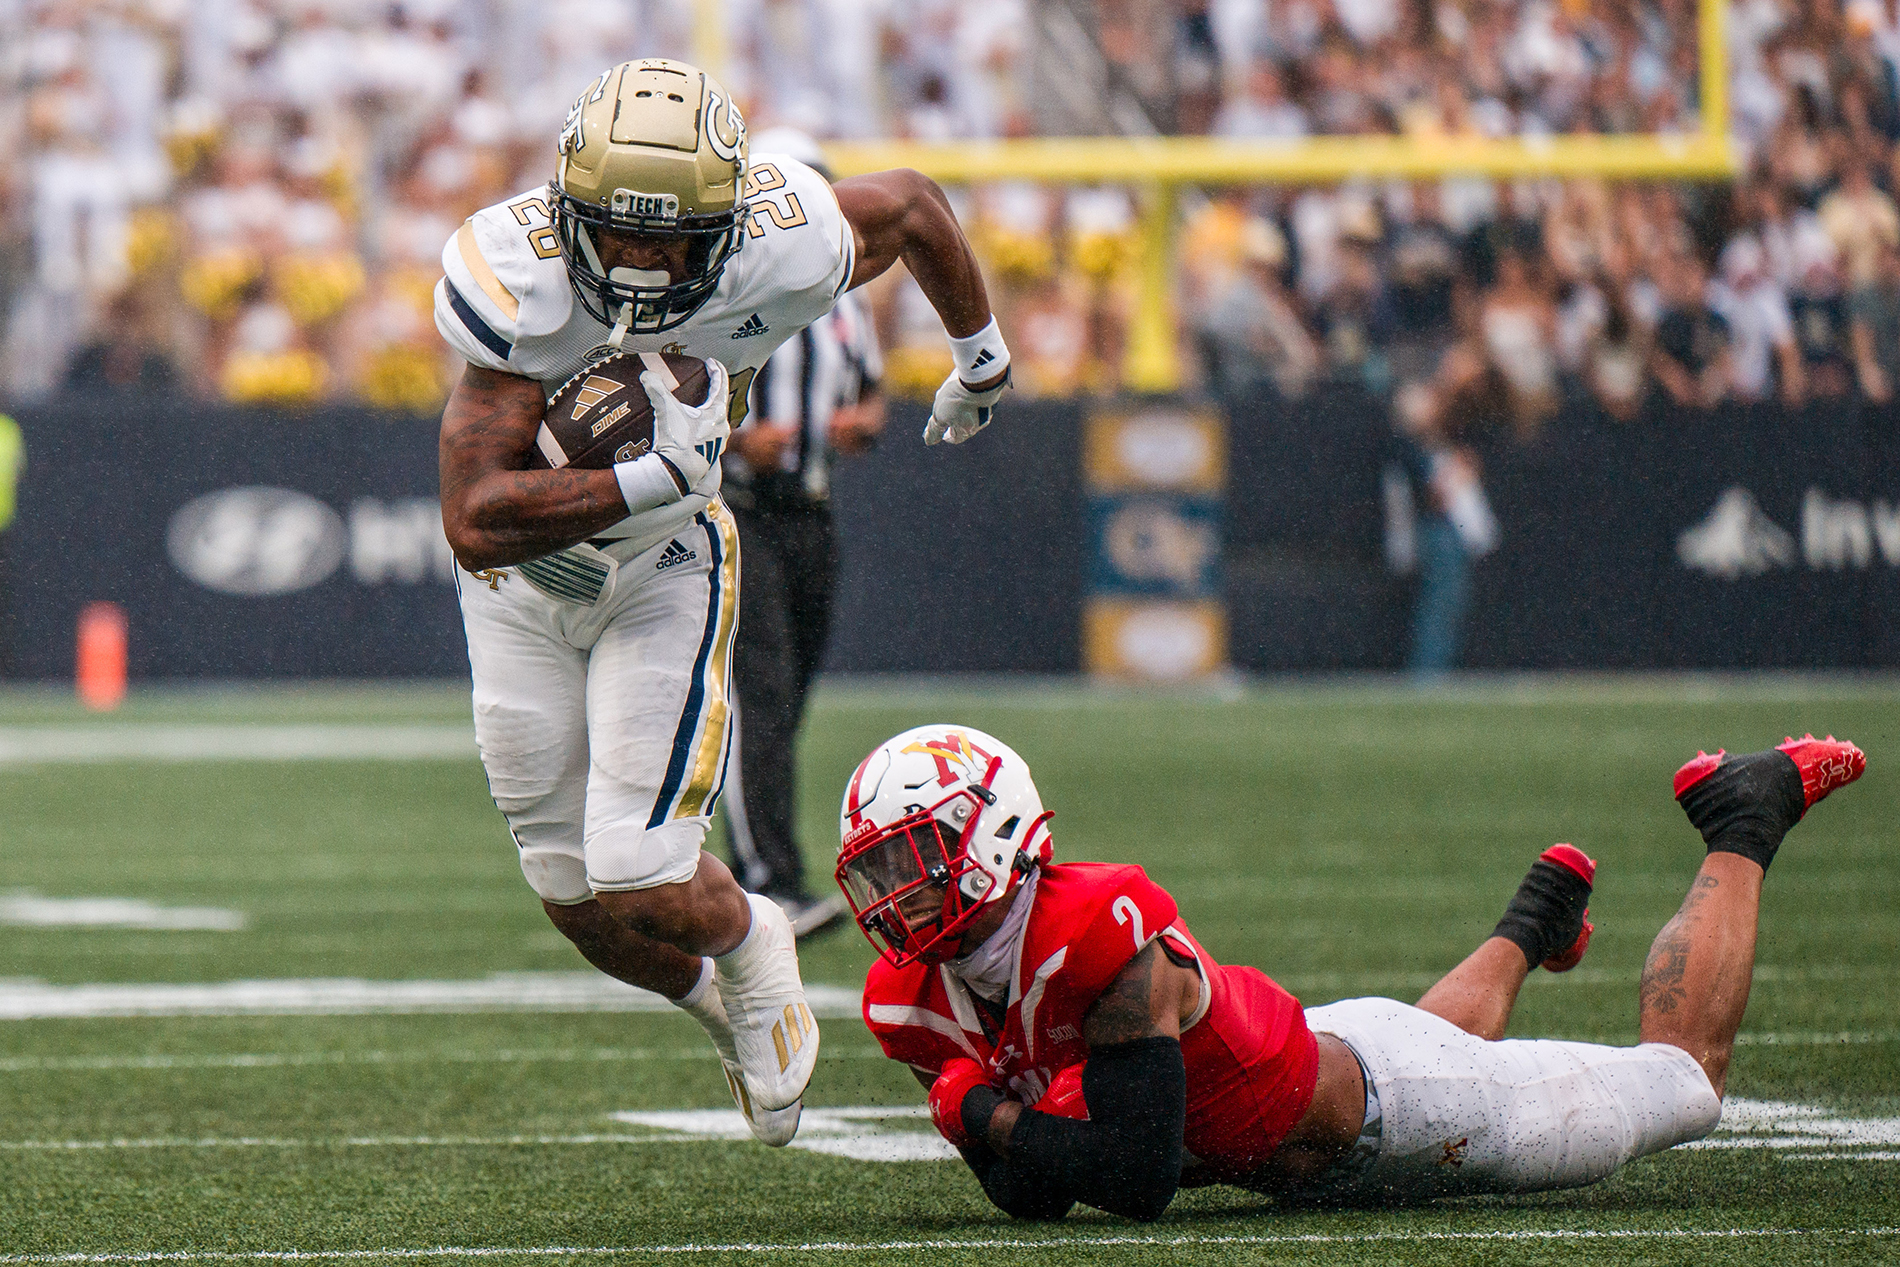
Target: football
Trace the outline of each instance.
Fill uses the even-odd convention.
[[[650,369],[666,382],[675,397],[688,405],[703,404],[710,384],[705,362],[697,358],[667,353],[618,353],[571,376],[549,401],[527,461],[527,469],[605,469],[619,462],[633,460],[652,450],[653,416],[652,404],[640,382],[640,375]]]

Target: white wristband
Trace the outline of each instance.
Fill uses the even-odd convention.
[[[967,384],[986,382],[1009,368],[1010,354],[993,316],[986,326],[974,334],[963,337],[950,337],[949,341],[959,378]]]
[[[630,513],[637,514],[681,500],[681,494],[670,469],[657,453],[649,453],[632,461],[613,464],[613,470]]]

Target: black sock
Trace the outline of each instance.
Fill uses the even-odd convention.
[[[1726,757],[1717,769],[1677,797],[1692,824],[1701,832],[1710,852],[1734,852],[1767,869],[1787,832],[1802,818],[1806,806],[1800,769],[1787,753],[1772,750]]]
[[[1523,952],[1531,969],[1569,949],[1580,936],[1592,887],[1581,875],[1559,864],[1540,858],[1525,877],[1492,935],[1512,940]]]

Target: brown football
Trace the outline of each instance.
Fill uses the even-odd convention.
[[[672,395],[689,406],[704,403],[710,382],[704,360],[668,353],[620,353],[595,363],[571,377],[550,400],[527,461],[527,469],[561,468],[606,469],[618,462],[634,460],[651,450],[653,441],[653,409],[639,378],[648,369],[671,381]]]

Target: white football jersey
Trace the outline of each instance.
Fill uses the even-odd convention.
[[[810,167],[783,155],[758,154],[749,163],[746,200],[752,214],[742,247],[731,256],[711,297],[685,323],[658,334],[629,334],[622,342],[626,351],[673,352],[722,362],[730,374],[733,424],[742,421],[753,376],[780,344],[827,313],[843,293],[853,270],[853,234],[827,181]],[[435,321],[444,338],[466,361],[490,370],[536,379],[550,398],[573,373],[615,351],[606,342],[611,331],[576,302],[551,224],[547,189],[543,186],[474,214],[445,245],[442,259],[445,275],[435,289]],[[605,552],[624,561],[684,528],[710,501],[705,495],[691,494],[676,503],[630,516],[593,540],[612,539]]]

